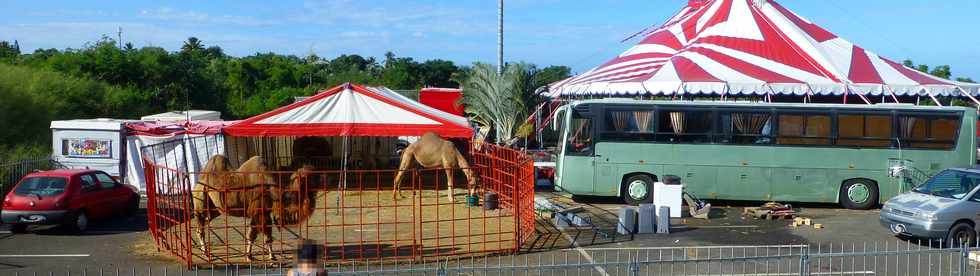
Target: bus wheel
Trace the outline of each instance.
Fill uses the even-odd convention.
[[[651,203],[653,198],[652,191],[654,180],[651,176],[643,174],[638,174],[627,178],[623,185],[622,197],[627,204],[634,205],[638,205],[641,203]]]
[[[847,209],[864,210],[870,209],[878,203],[878,187],[874,182],[863,179],[853,179],[844,182],[841,188],[839,197],[841,205]]]

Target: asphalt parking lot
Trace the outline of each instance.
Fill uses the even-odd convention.
[[[800,214],[824,225],[825,229],[815,229],[809,226],[794,228],[789,226],[790,220],[759,220],[740,216],[742,208],[759,204],[738,202],[715,202],[711,220],[687,218],[673,220],[672,234],[616,235],[601,235],[587,229],[569,229],[559,230],[548,224],[546,219],[539,220],[539,233],[523,251],[528,258],[563,250],[592,257],[603,250],[624,249],[643,249],[669,247],[753,246],[774,245],[849,246],[867,244],[906,244],[878,225],[878,210],[861,211],[841,209],[833,205],[803,205],[798,207]],[[40,228],[24,234],[10,234],[6,227],[0,226],[0,274],[10,275],[16,272],[26,276],[33,272],[46,273],[50,271],[75,271],[81,267],[128,271],[134,269],[144,271],[148,267],[159,269],[164,266],[178,268],[178,263],[154,253],[147,229],[145,213],[133,217],[112,219],[94,223],[85,235],[77,235],[55,228]],[[573,201],[588,207],[590,213],[598,218],[615,219],[616,210],[624,205],[617,200],[605,198],[577,198]],[[612,232],[610,227],[604,234]]]

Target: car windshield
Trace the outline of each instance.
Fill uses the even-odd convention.
[[[980,175],[961,171],[951,170],[947,170],[931,178],[923,184],[912,190],[915,192],[947,198],[962,199],[975,188],[980,181]]]
[[[19,186],[15,189],[14,193],[18,195],[27,195],[50,196],[58,195],[63,193],[66,187],[67,182],[65,178],[59,177],[32,177],[23,180]]]

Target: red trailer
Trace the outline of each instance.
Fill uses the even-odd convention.
[[[460,116],[464,116],[464,106],[456,102],[462,97],[462,93],[461,89],[449,88],[422,88],[419,93],[419,102],[444,112]]]

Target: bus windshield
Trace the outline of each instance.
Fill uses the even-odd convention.
[[[581,155],[591,153],[593,140],[592,123],[592,119],[584,116],[577,111],[572,111],[570,124],[567,128],[568,133],[566,143],[566,154]]]

